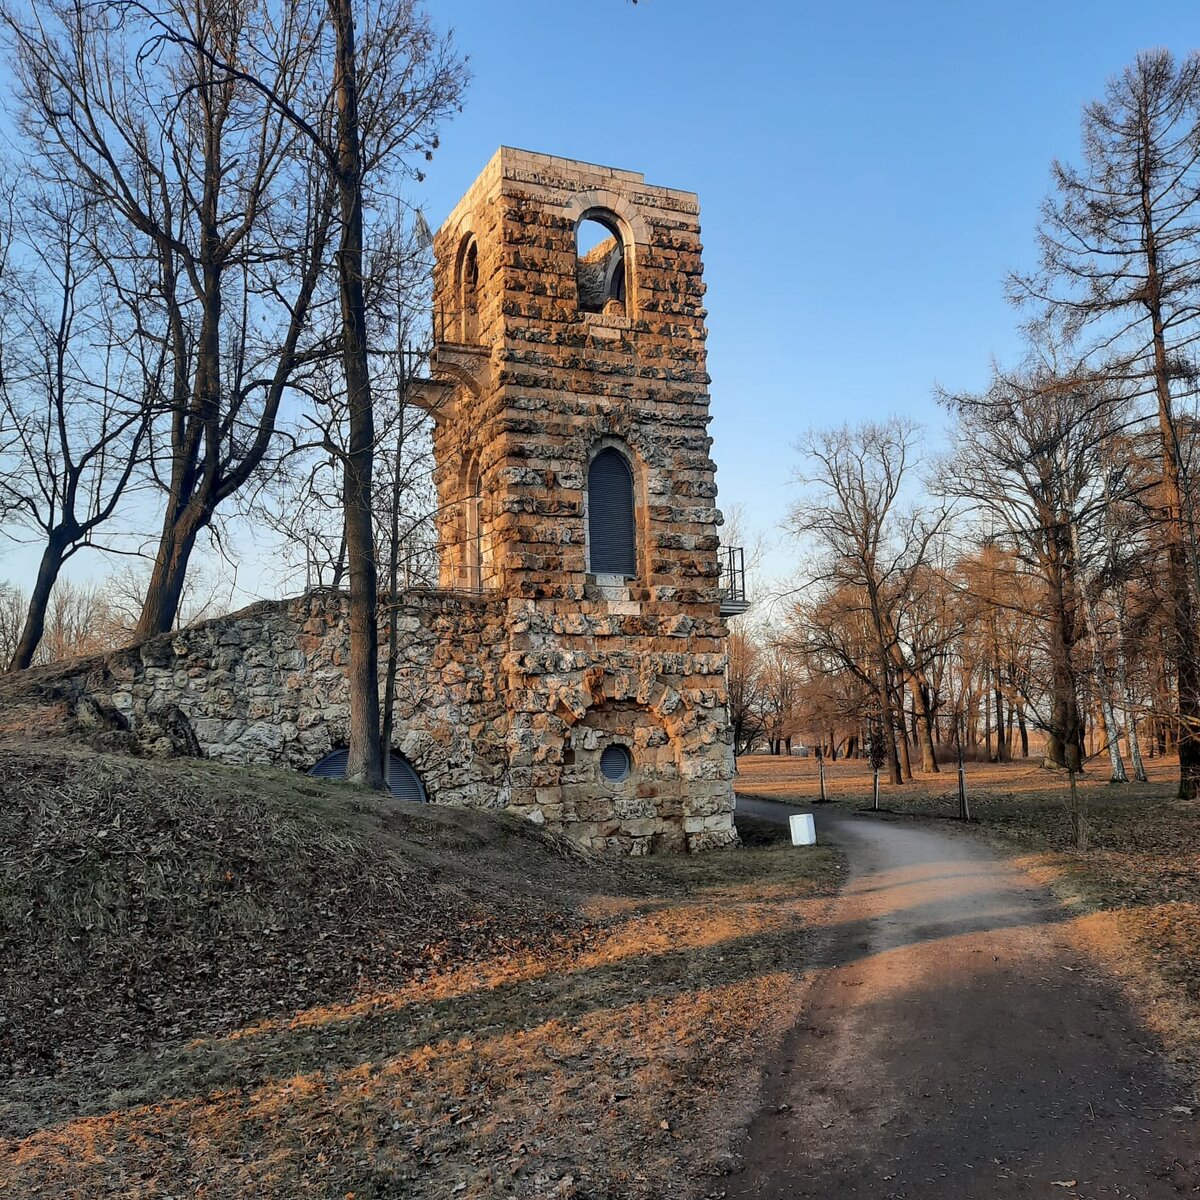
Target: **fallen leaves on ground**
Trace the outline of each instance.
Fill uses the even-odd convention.
[[[333,785],[192,763],[150,764],[92,755],[32,756],[0,751],[0,781],[22,797],[0,833],[0,883],[21,927],[6,934],[25,971],[56,990],[62,1012],[22,1010],[18,1030],[25,1059],[0,1092],[0,1195],[75,1197],[419,1197],[438,1200],[500,1196],[598,1198],[684,1196],[713,1171],[754,1092],[761,1047],[788,1026],[799,1006],[808,940],[839,880],[839,859],[825,848],[797,856],[771,830],[747,829],[761,849],[637,862],[596,860],[503,817],[409,809]],[[138,980],[149,1014],[121,986],[123,969]],[[94,925],[116,895],[122,915],[101,931]],[[90,923],[87,954],[76,953],[78,929]],[[113,1048],[100,1058],[87,1051],[89,1037]],[[250,885],[228,888],[226,872]]]

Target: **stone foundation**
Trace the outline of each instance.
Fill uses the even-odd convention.
[[[652,663],[606,663],[605,614],[593,612],[565,648],[532,650],[547,636],[542,619],[530,602],[413,591],[384,614],[398,629],[398,662],[393,747],[413,764],[432,803],[511,810],[595,849],[638,854],[671,849],[703,849],[732,843],[732,760],[724,709],[687,681],[702,662],[685,647]],[[305,771],[348,740],[346,597],[340,593],[316,592],[289,600],[264,603],[87,663],[71,688],[81,722],[121,727],[129,747],[152,755],[197,754],[224,762],[274,764]],[[628,779],[612,785],[599,774],[599,753],[613,740],[629,747],[634,765]],[[650,675],[656,668],[675,668],[675,675]]]

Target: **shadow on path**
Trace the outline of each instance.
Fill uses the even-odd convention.
[[[768,1072],[759,1108],[740,1147],[745,1166],[728,1181],[730,1198],[874,1197],[925,1200],[1043,1196],[1116,1197],[1152,1200],[1200,1193],[1196,1124],[1182,1086],[1167,1075],[1155,1043],[1104,970],[1071,944],[1068,913],[1018,869],[967,833],[854,816],[816,808],[819,836],[846,851],[850,880],[833,913],[803,1023],[792,1030]],[[785,821],[788,812],[810,810],[739,797],[739,812]]]

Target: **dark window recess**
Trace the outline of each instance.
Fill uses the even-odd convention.
[[[632,471],[626,458],[616,449],[606,448],[593,459],[588,472],[588,497],[589,569],[592,574],[633,577],[637,575]]]
[[[632,757],[627,747],[617,744],[613,744],[606,747],[601,753],[600,766],[601,772],[604,778],[612,782],[621,782],[629,776],[632,768]]]
[[[427,798],[419,775],[403,755],[393,754],[388,759],[387,781],[389,790],[393,796],[403,800],[419,803],[426,802]],[[342,779],[346,776],[348,761],[348,749],[342,748],[333,751],[320,761],[308,772],[309,776],[332,779]]]

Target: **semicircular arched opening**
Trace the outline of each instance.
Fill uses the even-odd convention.
[[[593,210],[581,218],[576,228],[576,275],[578,302],[581,311],[594,313],[609,312],[626,315],[626,249],[623,236],[614,216],[604,211]]]
[[[389,757],[386,777],[389,791],[395,798],[416,803],[426,803],[428,798],[420,775],[408,760],[401,754],[393,752]],[[332,779],[344,779],[347,773],[348,759],[348,748],[342,747],[333,750],[312,767],[308,773],[312,777]]]

